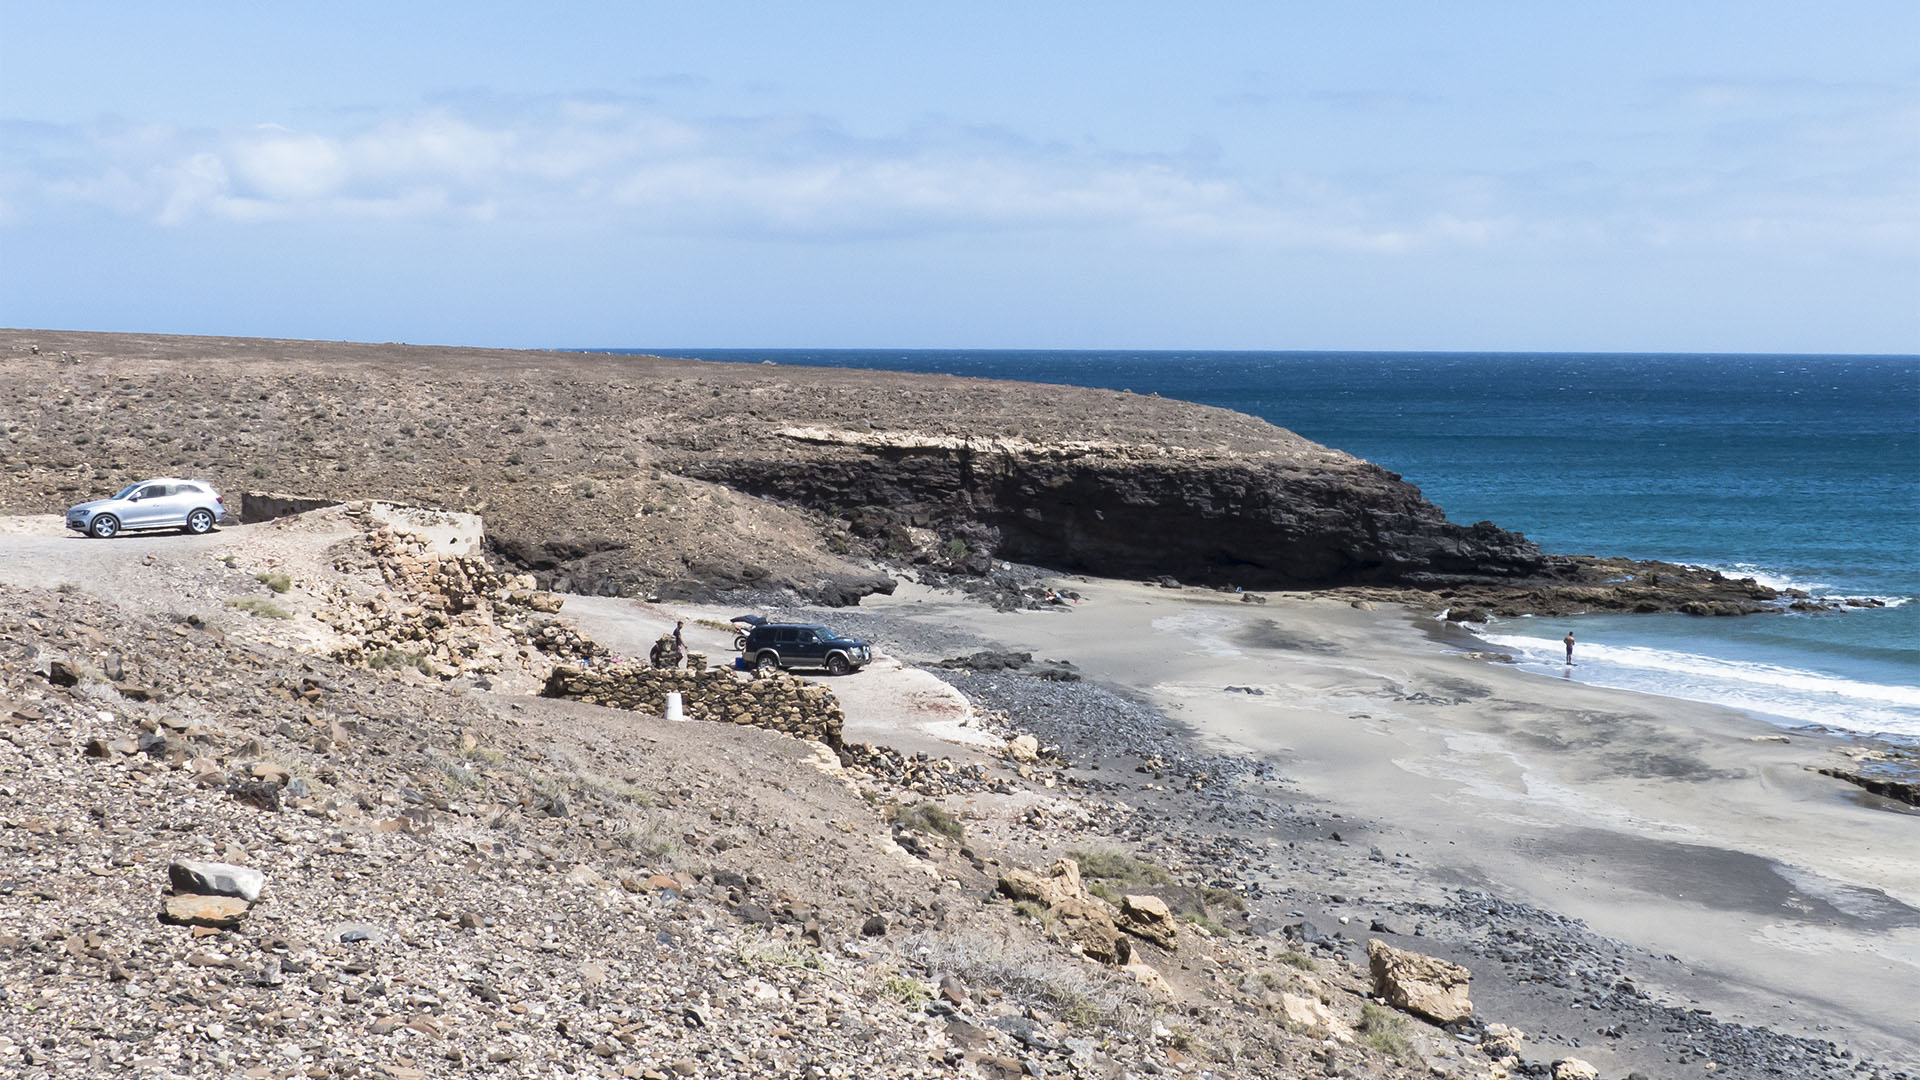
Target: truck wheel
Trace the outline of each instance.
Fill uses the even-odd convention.
[[[831,675],[840,676],[848,674],[851,670],[851,665],[844,655],[836,653],[827,658],[826,669]]]
[[[776,654],[772,652],[763,652],[756,657],[755,668],[762,673],[771,673],[779,670],[780,665]]]

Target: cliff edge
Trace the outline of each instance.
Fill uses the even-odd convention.
[[[1161,577],[1252,589],[1359,587],[1413,590],[1393,598],[1503,608],[1523,597],[1528,610],[1760,610],[1774,595],[1761,588],[1667,566],[1660,586],[1629,566],[1545,554],[1522,536],[1485,522],[1459,526],[1400,476],[1242,413],[1125,392],[924,375],[593,354],[276,340],[0,330],[0,403],[8,419],[0,445],[0,508],[47,513],[153,474],[206,477],[231,495],[275,491],[319,501],[369,497],[484,514],[492,554],[561,591],[703,599],[733,593],[790,590],[810,600],[844,604],[891,585],[885,569],[905,563],[975,575],[1006,559],[1108,576]]]

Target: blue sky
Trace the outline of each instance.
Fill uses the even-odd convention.
[[[0,325],[494,345],[1920,351],[1920,4],[1890,3],[1031,4],[63,4],[0,1]]]

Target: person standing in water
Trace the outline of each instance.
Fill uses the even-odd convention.
[[[1566,659],[1566,663],[1570,666],[1573,662],[1573,655],[1575,640],[1573,632],[1568,632],[1563,641],[1565,647]]]

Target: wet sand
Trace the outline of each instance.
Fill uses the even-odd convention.
[[[1839,756],[1848,741],[1816,732],[1790,732],[1732,710],[1527,674],[1485,658],[1472,635],[1394,610],[1359,610],[1342,601],[1277,595],[1260,605],[1219,593],[1077,579],[1065,583],[1087,598],[1073,609],[1004,613],[913,585],[863,603],[861,610],[949,626],[1037,656],[1071,660],[1090,678],[1142,693],[1215,750],[1267,757],[1301,795],[1365,833],[1361,843],[1410,856],[1398,882],[1378,867],[1372,887],[1414,896],[1442,885],[1466,885],[1583,920],[1597,933],[1676,961],[1635,977],[1654,995],[1713,1012],[1716,1019],[1823,1038],[1890,1061],[1920,1060],[1913,994],[1920,985],[1920,814],[1811,770]]]

